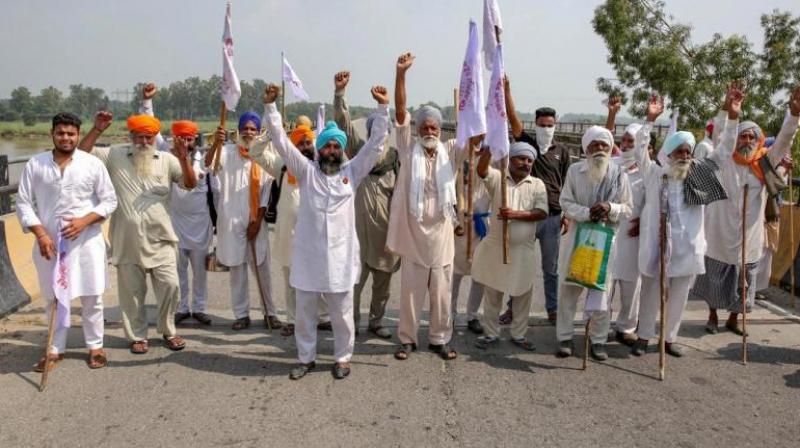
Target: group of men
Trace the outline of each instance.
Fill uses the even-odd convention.
[[[248,268],[255,274],[265,325],[296,341],[299,363],[289,376],[298,380],[315,368],[317,328],[332,328],[334,339],[334,378],[347,378],[360,318],[360,297],[371,273],[372,289],[367,331],[381,338],[393,337],[383,323],[393,272],[400,271],[400,312],[395,359],[406,360],[418,349],[420,317],[427,298],[429,312],[428,349],[451,361],[458,356],[451,343],[461,278],[470,275],[472,283],[467,318],[479,349],[488,350],[500,343],[501,323],[510,324],[511,343],[524,350],[535,350],[527,335],[534,286],[535,242],[539,241],[547,316],[556,327],[559,357],[571,356],[578,299],[585,296],[592,357],[603,361],[611,322],[611,288],[588,287],[569,278],[577,235],[586,223],[596,223],[614,232],[604,284],[618,283],[622,305],[616,320],[616,340],[631,346],[633,355],[642,355],[656,332],[660,287],[661,233],[667,233],[666,262],[667,286],[666,337],[668,353],[682,355],[675,343],[685,302],[691,294],[709,301],[709,332],[717,332],[716,309],[731,311],[726,327],[738,332],[741,225],[747,226],[746,282],[753,284],[764,244],[765,206],[772,198],[773,171],[792,143],[800,114],[800,88],[792,93],[786,120],[772,147],[764,147],[764,132],[752,122],[739,122],[744,92],[733,82],[715,124],[716,135],[697,157],[693,134],[679,131],[667,138],[654,161],[650,131],[665,106],[656,95],[650,100],[644,125],[629,125],[618,148],[609,129],[593,125],[582,137],[583,160],[573,163],[569,149],[554,141],[556,110],[543,108],[536,110],[535,136],[527,133],[515,112],[509,81],[504,83],[511,138],[507,170],[494,163],[481,135],[462,144],[442,139],[442,114],[432,106],[421,106],[414,115],[415,134],[406,105],[406,77],[415,57],[405,52],[396,62],[394,126],[390,115],[388,90],[378,85],[370,89],[378,107],[366,120],[367,140],[356,134],[344,96],[351,74],[342,71],[334,76],[334,117],[317,135],[306,121],[287,131],[275,103],[281,90],[271,83],[263,93],[264,113],[241,113],[235,138],[220,126],[213,137],[221,144],[204,150],[197,145],[198,126],[187,120],[173,122],[171,144],[164,139],[152,106],[156,86],[145,86],[141,111],[126,120],[131,144],[95,148],[96,139],[113,123],[111,113],[99,112],[90,131],[79,142],[81,121],[66,112],[53,117],[53,150],[31,158],[21,177],[17,209],[22,226],[37,236],[34,254],[43,298],[52,301],[58,287],[82,301],[84,334],[91,368],[104,367],[102,294],[106,286],[106,248],[100,223],[110,218],[111,263],[118,269],[118,292],[124,331],[133,354],[147,354],[149,346],[145,298],[149,273],[157,303],[157,332],[171,351],[186,347],[175,326],[190,318],[208,326],[206,260],[215,234],[217,261],[229,268],[233,331],[251,326]],[[280,267],[286,282],[287,323],[279,321],[272,291],[271,267]],[[58,326],[53,345],[35,368],[52,369],[64,356],[67,328]],[[280,188],[273,252],[265,219],[273,180]],[[463,236],[465,226],[474,226],[478,241],[468,258]],[[469,217],[463,191],[471,178],[475,213]],[[611,130],[619,102],[609,102]],[[388,135],[393,127],[397,148],[388,148]],[[747,196],[746,215],[741,215],[743,194]],[[510,263],[502,262],[506,243]],[[505,295],[509,309],[501,315]],[[483,300],[483,319],[477,314]]]

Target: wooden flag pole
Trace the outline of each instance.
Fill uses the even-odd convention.
[[[666,354],[665,339],[665,318],[667,295],[666,272],[666,246],[667,242],[666,235],[666,227],[668,223],[666,204],[664,198],[667,186],[667,175],[662,175],[662,193],[660,197],[662,203],[660,215],[660,227],[659,231],[660,235],[659,251],[660,267],[660,320],[659,325],[660,329],[659,334],[659,378],[662,382],[665,377]]]
[[[267,306],[267,301],[265,295],[266,294],[260,272],[258,268],[257,255],[255,244],[255,241],[249,241],[249,245],[251,250],[252,260],[253,264],[258,287],[259,291],[259,295],[264,312],[266,324],[269,331],[273,330],[272,329],[270,318]]]
[[[50,348],[52,344],[57,310],[57,299],[54,297],[50,307],[50,315],[48,329],[48,333],[45,350],[44,361],[44,366],[39,387],[40,392],[44,391],[46,387],[50,368]]]
[[[589,346],[590,344],[589,329],[591,321],[591,316],[589,316],[586,321],[584,331],[584,346],[582,364],[582,370],[586,370],[588,363]]]
[[[742,226],[741,259],[740,275],[741,287],[742,317],[742,363],[747,366],[747,307],[746,260],[746,225],[747,209],[748,189],[749,185],[745,184],[743,193],[742,214]]]
[[[501,207],[505,210],[508,206],[507,180],[506,178],[508,171],[509,158],[507,154],[501,161]],[[509,236],[508,219],[503,217],[502,224],[503,250],[503,264],[509,264],[508,248],[509,244]],[[500,33],[500,28],[495,25],[495,35],[498,46],[501,42]]]
[[[218,173],[220,169],[221,165],[220,158],[221,160],[221,149],[224,143],[224,141],[217,139],[215,133],[215,137],[212,149],[214,160],[215,160],[213,169],[214,173]],[[220,115],[219,126],[225,129],[226,123],[227,109],[226,105],[224,101],[222,101],[220,109]]]

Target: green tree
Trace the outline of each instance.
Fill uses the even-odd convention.
[[[37,114],[45,116],[49,116],[54,115],[60,111],[63,99],[63,95],[61,91],[53,86],[49,86],[41,90],[40,95],[35,98],[35,109]]]
[[[12,91],[9,105],[11,109],[20,115],[28,114],[32,111],[33,101],[31,94],[28,88],[21,86]]]
[[[784,117],[779,109],[784,108],[789,88],[800,75],[800,40],[798,36],[800,20],[787,13],[776,10],[760,18],[766,41],[760,54],[755,52],[745,36],[735,34],[726,37],[716,33],[709,42],[696,44],[691,41],[691,25],[676,22],[665,11],[665,3],[660,0],[608,0],[596,8],[593,20],[594,31],[603,38],[609,52],[608,59],[616,74],[615,80],[600,78],[597,84],[599,91],[608,95],[630,95],[629,110],[634,116],[642,117],[650,91],[658,91],[666,97],[668,106],[680,112],[680,126],[700,127],[719,108],[727,83],[738,78],[747,85],[748,100],[745,104],[745,116],[759,122],[770,132],[775,132]]]

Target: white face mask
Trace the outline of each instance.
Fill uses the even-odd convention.
[[[536,142],[542,154],[546,153],[551,145],[554,135],[555,131],[555,127],[549,127],[535,126],[535,132]]]

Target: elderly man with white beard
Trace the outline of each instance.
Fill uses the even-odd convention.
[[[698,277],[689,298],[705,299],[710,309],[706,332],[713,334],[718,333],[718,322],[717,309],[727,309],[730,313],[724,327],[738,335],[742,335],[743,331],[738,322],[738,314],[743,312],[740,285],[740,274],[742,259],[742,226],[745,227],[746,252],[744,257],[747,292],[746,299],[747,307],[752,306],[756,288],[757,263],[761,257],[764,245],[765,206],[767,195],[765,184],[775,175],[773,169],[790,149],[800,120],[800,85],[794,89],[788,102],[789,110],[773,146],[769,149],[764,146],[765,134],[758,125],[750,121],[738,122],[740,110],[732,110],[733,106],[741,103],[745,96],[739,82],[733,82],[728,91],[723,109],[728,112],[721,139],[713,151],[723,153],[718,157],[723,184],[730,200],[715,203],[708,207],[707,222],[709,231],[706,235],[708,246],[705,258],[705,274]],[[742,216],[744,189],[748,185],[746,216]]]
[[[706,205],[726,199],[726,194],[718,178],[719,158],[731,156],[721,151],[713,152],[706,158],[692,158],[695,139],[692,133],[684,131],[676,132],[667,138],[659,152],[660,166],[650,159],[647,148],[654,122],[663,111],[663,101],[652,95],[647,108],[647,121],[637,133],[634,153],[644,181],[645,196],[640,228],[640,250],[636,258],[638,270],[642,275],[642,288],[638,338],[632,349],[632,355],[640,356],[646,353],[648,341],[656,336],[656,318],[659,312],[661,295],[660,270],[661,213],[666,215],[665,284],[667,290],[664,335],[667,355],[679,357],[684,354],[675,344],[688,294],[696,276],[705,272],[703,260],[706,248],[704,221]],[[741,104],[735,102],[730,106],[735,110],[740,110]]]
[[[335,379],[343,379],[350,374],[355,335],[353,308],[353,287],[358,279],[361,266],[359,244],[355,228],[355,197],[358,187],[382,155],[388,133],[388,95],[385,87],[375,86],[370,91],[378,105],[370,137],[358,154],[347,162],[344,156],[347,138],[334,122],[329,121],[314,141],[318,156],[316,161],[311,161],[292,144],[283,130],[281,116],[274,104],[281,89],[270,83],[264,94],[265,112],[270,137],[277,152],[284,160],[288,169],[296,177],[300,193],[300,203],[292,244],[290,284],[296,288],[296,320],[295,335],[300,365],[291,371],[289,379],[298,380],[315,367],[317,336],[316,332],[317,304],[320,299],[327,301],[334,335],[334,364],[332,372]]]
[[[264,144],[256,139],[261,130],[261,119],[256,112],[245,112],[240,116],[238,126],[239,134],[237,143],[222,146],[220,156],[220,170],[212,179],[212,187],[218,191],[217,214],[217,256],[219,261],[230,268],[230,295],[234,318],[232,329],[238,331],[251,326],[248,272],[248,266],[262,278],[264,290],[260,291],[264,298],[266,309],[262,309],[266,328],[279,329],[283,325],[277,317],[272,294],[272,284],[270,270],[270,252],[268,230],[263,218],[268,204],[271,177],[254,159],[255,154],[262,154]],[[227,133],[221,126],[217,131],[216,138],[225,141]],[[214,155],[209,151],[206,157],[206,166],[210,166]]]
[[[156,150],[156,137],[160,130],[160,120],[147,115],[137,115],[127,118],[127,127],[130,132],[131,144],[113,147],[93,148],[97,138],[111,125],[112,115],[108,112],[98,112],[92,129],[80,143],[79,148],[91,153],[103,162],[107,169],[118,198],[118,206],[111,217],[109,233],[111,239],[112,257],[111,263],[118,268],[118,298],[121,306],[124,332],[131,342],[130,351],[135,354],[144,354],[150,349],[147,337],[148,327],[145,300],[147,290],[146,275],[150,273],[158,308],[157,332],[162,334],[168,349],[175,351],[185,349],[186,343],[177,333],[173,316],[178,306],[180,295],[177,267],[177,251],[178,239],[173,229],[169,214],[169,201],[172,183],[184,189],[193,189],[197,182],[188,154],[186,141],[180,137],[175,137],[173,154]]]
[[[582,137],[582,147],[587,156],[586,160],[570,165],[560,199],[560,205],[569,220],[569,229],[565,237],[565,256],[561,257],[561,287],[558,297],[558,313],[556,327],[558,346],[557,357],[570,357],[573,352],[574,319],[579,296],[588,288],[572,283],[567,280],[578,225],[583,222],[603,222],[615,231],[620,220],[629,217],[633,206],[629,180],[622,167],[610,162],[610,154],[614,141],[610,130],[597,126],[591,126]],[[610,323],[607,301],[607,292],[588,289],[586,311],[591,321],[590,331],[591,337],[590,353],[595,360],[607,360],[605,348]],[[614,265],[615,249],[612,241],[605,284],[609,284]]]
[[[426,295],[430,301],[429,349],[447,360],[454,360],[458,353],[449,346],[453,330],[451,310],[451,285],[454,254],[454,226],[457,202],[455,180],[455,171],[464,159],[465,151],[455,146],[455,140],[440,141],[442,116],[439,110],[430,106],[421,106],[414,117],[418,135],[414,140],[411,132],[409,115],[406,109],[406,73],[415,59],[411,53],[405,53],[397,59],[395,95],[397,127],[396,138],[400,167],[391,207],[387,247],[401,257],[401,290],[398,335],[400,345],[395,353],[395,359],[404,360],[417,348],[419,321]],[[472,148],[481,139],[475,137],[469,143]]]

